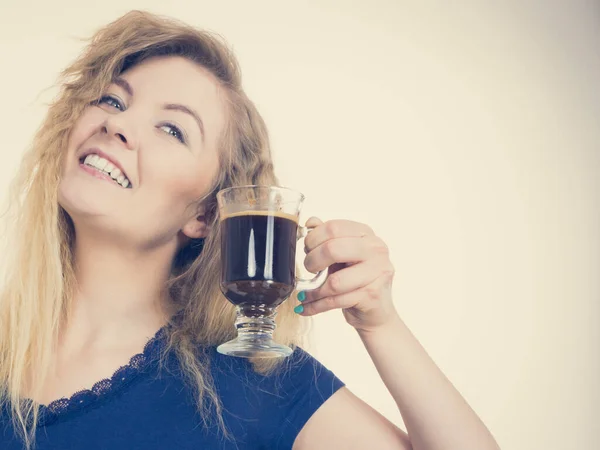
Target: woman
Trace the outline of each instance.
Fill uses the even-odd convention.
[[[313,272],[329,267],[331,276],[319,290],[298,294],[299,303],[289,300],[279,310],[276,340],[296,347],[289,359],[248,361],[216,354],[214,347],[232,337],[234,313],[218,288],[220,268],[217,192],[225,187],[250,184],[276,184],[264,122],[243,91],[235,58],[218,38],[172,20],[137,11],[125,15],[98,32],[80,58],[64,72],[61,90],[11,186],[16,212],[6,281],[0,304],[0,397],[4,425],[0,448],[75,449],[319,448],[436,449],[497,449],[490,433],[425,353],[395,311],[390,293],[393,271],[385,244],[364,224],[342,220],[325,222],[313,217],[307,224],[317,228],[305,239],[306,267]],[[298,347],[303,317],[341,308],[348,323],[357,331],[406,421],[407,435],[352,394],[339,379]]]

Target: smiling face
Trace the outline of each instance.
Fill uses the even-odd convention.
[[[199,65],[181,57],[170,56],[149,59],[121,74],[108,89],[101,99],[85,109],[71,131],[59,189],[59,202],[74,221],[76,234],[89,230],[99,239],[105,239],[116,243],[141,247],[152,247],[171,240],[182,231],[185,236],[196,238],[204,236],[207,231],[202,220],[196,220],[203,212],[190,206],[208,192],[219,170],[217,143],[226,121],[223,93],[217,80]],[[100,169],[90,167],[80,161],[85,154],[97,154],[105,158],[89,157],[85,160],[88,164],[96,160]],[[126,178],[116,177],[119,184],[112,179],[119,173],[113,170],[112,177],[105,173],[120,167]]]

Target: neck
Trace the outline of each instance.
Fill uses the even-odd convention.
[[[125,248],[99,240],[96,236],[79,231],[74,245],[75,267],[78,286],[68,313],[68,320],[65,327],[61,332],[61,346],[73,349],[90,348],[117,348],[121,346],[138,344],[154,334],[158,329],[166,323],[171,313],[167,305],[168,296],[164,288],[170,272],[172,258],[176,249],[176,244],[142,250],[133,246]]]

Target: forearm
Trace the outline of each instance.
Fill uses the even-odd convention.
[[[360,336],[382,379],[398,406],[406,427],[414,450],[496,450],[500,448],[486,427],[454,387],[435,364],[401,319],[397,317],[385,326],[370,332],[359,331]]]

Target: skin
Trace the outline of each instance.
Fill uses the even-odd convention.
[[[197,201],[206,193],[218,171],[217,139],[225,124],[224,101],[217,82],[205,70],[181,57],[167,57],[148,60],[122,75],[134,92],[131,96],[123,86],[112,85],[107,92],[115,98],[87,108],[74,127],[67,150],[59,192],[59,202],[72,217],[76,230],[75,251],[79,288],[73,302],[71,321],[61,333],[55,370],[38,402],[45,403],[91,385],[127,362],[166,321],[164,285],[175,253],[189,238],[205,237],[209,231]],[[394,274],[386,244],[365,224],[342,220],[323,222],[313,217],[306,225],[316,227],[305,240],[306,250],[305,266],[313,272],[329,267],[331,275],[321,288],[306,294],[303,315],[313,315],[340,308],[349,324],[357,330],[378,371],[400,409],[408,429],[406,434],[343,387],[319,408],[298,435],[294,449],[361,448],[439,450],[497,449],[489,432],[431,360],[400,319],[394,307],[390,290]],[[131,191],[92,176],[79,167],[78,154],[89,147],[98,147],[119,160],[133,185]],[[189,114],[161,109],[164,103],[181,103],[196,111],[202,120],[204,133]],[[166,121],[176,125],[185,134],[186,144],[177,139],[178,134]]]

